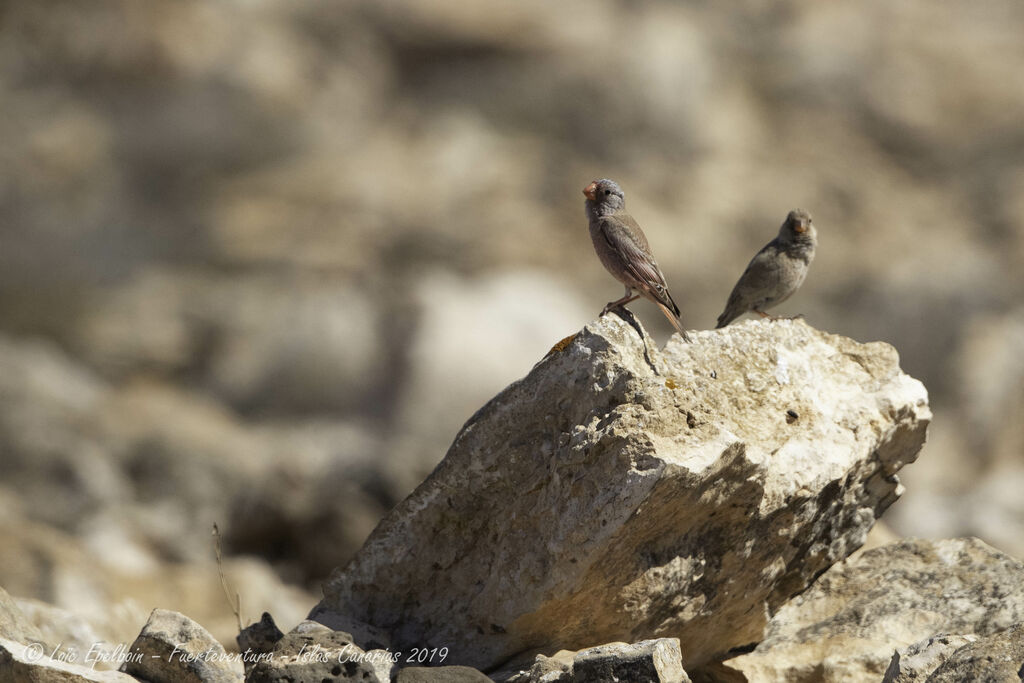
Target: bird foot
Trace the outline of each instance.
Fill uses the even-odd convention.
[[[770,321],[804,319],[804,314],[799,314],[792,316],[775,316],[755,309],[754,312],[761,316],[761,317]]]
[[[624,310],[624,305],[618,302],[610,302],[604,307],[598,317],[602,317],[614,310]]]

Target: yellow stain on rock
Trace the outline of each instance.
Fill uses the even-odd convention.
[[[570,345],[574,340],[577,336],[577,334],[573,334],[566,337],[555,344],[549,351],[547,355],[562,351]]]

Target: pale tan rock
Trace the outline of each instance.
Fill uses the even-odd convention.
[[[567,650],[560,650],[550,657],[542,655],[537,655],[534,663],[526,674],[526,679],[531,683],[566,683],[571,680],[573,668],[575,653]]]
[[[25,643],[32,642],[46,642],[42,633],[37,626],[24,612],[15,599],[10,596],[4,589],[0,587],[0,636],[12,640]]]
[[[630,644],[616,643],[581,650],[573,659],[571,683],[590,683],[594,681],[629,681],[633,683],[690,683],[690,678],[682,668],[680,644],[677,638],[662,638]]]
[[[99,669],[117,669],[120,665],[118,653],[126,647],[117,641],[109,626],[101,617],[96,624],[83,615],[36,600],[18,598],[17,603],[22,612],[38,629],[51,652],[56,651],[81,662],[88,656],[90,666]]]
[[[491,683],[491,679],[483,673],[471,667],[454,665],[456,666],[424,667],[410,667],[399,670],[395,678],[395,683]]]
[[[979,639],[975,635],[952,635],[942,634],[925,639],[895,652],[885,673],[882,683],[923,683],[931,673],[960,648]]]
[[[27,645],[0,637],[0,681],[43,683],[137,683],[137,679],[124,673],[96,668],[76,656],[76,661],[61,660],[62,654],[33,643]],[[56,658],[48,655],[52,653],[56,654]]]
[[[657,635],[680,638],[684,665],[701,664],[735,646],[760,640],[769,616],[826,568],[859,548],[877,516],[901,494],[895,473],[918,455],[930,416],[924,386],[899,371],[897,354],[885,343],[862,344],[816,331],[800,321],[748,322],[720,331],[698,333],[694,344],[671,343],[663,352],[615,314],[584,327],[575,339],[540,362],[526,378],[509,386],[470,419],[435,472],[383,520],[351,563],[333,576],[311,618],[327,620],[342,614],[390,631],[394,648],[449,646],[453,662],[485,668],[524,651],[575,649],[612,641],[633,642]]]
[[[182,614],[168,610],[154,609],[149,620],[131,646],[131,651],[140,655],[127,660],[121,670],[134,676],[154,683],[240,683],[244,677],[244,668],[239,654],[229,655],[204,627]]]
[[[1017,624],[1000,632],[978,638],[975,642],[964,645],[951,654],[927,678],[927,683],[961,683],[965,681],[1001,683],[1018,683],[1024,676],[1024,624]]]
[[[530,661],[516,660],[498,670],[489,672],[492,679],[498,683],[569,683],[572,676],[573,662],[576,652],[567,650],[560,650],[549,657],[539,653]]]
[[[386,650],[375,649],[367,651],[355,644],[350,633],[332,629],[316,622],[304,621],[277,642],[267,658],[260,657],[247,673],[246,683],[292,683],[296,681],[348,681],[364,683],[388,683],[392,678],[392,671],[401,654]]]
[[[752,681],[841,681],[877,683],[885,674],[894,651],[941,633],[991,634],[1024,621],[1024,564],[974,538],[936,541],[908,540],[868,551],[825,572],[811,588],[782,607],[769,624],[764,640],[750,653],[725,661]]]

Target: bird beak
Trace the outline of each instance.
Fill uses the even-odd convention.
[[[596,201],[596,193],[597,187],[596,182],[591,182],[585,189],[584,187],[583,193],[586,197],[588,199],[592,201]]]
[[[794,227],[794,231],[799,234],[802,234],[806,232],[808,228],[808,224],[802,221],[798,221]]]

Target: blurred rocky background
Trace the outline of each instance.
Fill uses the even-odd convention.
[[[802,290],[777,311],[859,340],[886,340],[900,349],[902,368],[928,386],[936,419],[920,461],[902,473],[909,492],[885,517],[897,534],[939,538],[970,534],[1024,558],[1024,61],[1024,5],[1014,0],[933,2],[561,2],[169,0],[6,0],[0,4],[0,540],[0,587],[78,613],[118,602],[109,633],[130,641],[153,606],[182,610],[228,641],[237,627],[212,561],[211,526],[220,523],[227,573],[247,624],[266,608],[288,627],[315,603],[322,579],[356,550],[379,518],[429,472],[471,412],[622,293],[593,255],[582,210],[584,184],[605,175],[621,182],[691,328],[711,328],[737,276],[794,206],[811,210],[819,231],[819,253]],[[643,301],[632,308],[664,341],[669,325]]]

